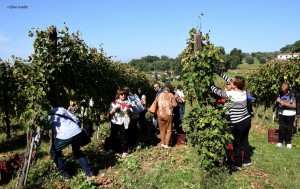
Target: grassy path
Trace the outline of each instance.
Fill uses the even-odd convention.
[[[228,188],[267,189],[272,188],[281,189],[297,189],[300,185],[300,171],[299,134],[294,135],[292,149],[287,149],[286,147],[276,148],[275,144],[269,144],[267,141],[267,131],[258,125],[253,125],[250,132],[250,144],[253,148],[252,165],[245,168],[241,171],[230,173],[226,169],[215,176],[209,176],[200,169],[199,157],[194,149],[189,146],[177,146],[170,149],[164,149],[157,145],[158,140],[155,135],[149,138],[145,137],[140,149],[136,149],[125,159],[119,158],[118,155],[107,155],[99,143],[94,142],[84,150],[92,167],[97,170],[97,175],[95,183],[86,180],[77,162],[72,156],[71,149],[66,149],[64,156],[69,157],[66,163],[72,173],[73,177],[69,182],[64,182],[55,171],[55,167],[49,156],[49,141],[44,141],[38,154],[38,158],[31,168],[29,176],[28,188],[101,188],[145,188],[156,189],[173,188],[177,189],[186,188],[213,188],[220,189]],[[7,185],[2,185],[3,188],[12,188],[16,180],[14,180]]]
[[[260,189],[267,188],[282,188],[295,189],[299,188],[300,184],[300,171],[299,167],[300,163],[299,161],[300,157],[299,148],[299,134],[295,134],[293,137],[293,148],[288,150],[285,146],[281,148],[277,148],[275,144],[269,144],[267,140],[267,131],[259,128],[261,127],[256,125],[251,128],[250,134],[250,145],[254,148],[253,152],[252,161],[252,166],[245,168],[241,171],[233,174],[231,180],[226,183],[225,186],[234,186],[234,183],[239,183],[233,188],[256,188]]]

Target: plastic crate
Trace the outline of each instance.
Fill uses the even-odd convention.
[[[173,146],[180,146],[185,144],[186,134],[182,134],[172,133],[172,135],[170,141],[170,145]]]
[[[233,165],[235,161],[235,155],[233,145],[234,144],[230,143],[227,145],[226,153],[227,157],[227,161],[226,161],[228,165]],[[244,150],[242,149],[241,153],[242,157],[242,162],[244,158]]]

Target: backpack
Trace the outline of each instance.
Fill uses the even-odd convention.
[[[135,113],[139,114],[141,112],[145,110],[145,108],[142,104],[141,99],[140,101],[139,97],[135,94],[133,95],[128,96],[128,97],[131,102],[132,107]]]

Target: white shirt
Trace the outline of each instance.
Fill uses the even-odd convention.
[[[279,109],[279,114],[285,116],[292,116],[296,115],[296,109]]]
[[[79,123],[79,119],[77,118],[65,109],[62,107],[55,107],[50,111],[50,116],[49,114],[48,118],[50,121],[51,129],[56,132],[56,138],[61,139],[68,139],[80,133],[81,133],[81,129],[78,124]],[[51,115],[52,114],[58,114],[56,115]],[[71,121],[74,120],[75,122]],[[61,115],[63,116],[58,116]]]
[[[182,90],[177,89],[176,92],[180,98],[182,102],[185,102],[185,97],[184,99],[185,96]]]
[[[111,118],[111,122],[113,122],[115,124],[121,125],[129,119],[130,119],[126,112],[127,108],[128,110],[129,108],[132,113],[133,111],[130,101],[128,100],[123,101],[119,100],[113,100],[115,101],[111,102],[109,110],[109,111],[113,110],[111,109],[120,108],[120,111],[115,113]]]

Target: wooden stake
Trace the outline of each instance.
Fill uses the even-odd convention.
[[[201,50],[202,46],[202,32],[198,33],[197,32],[194,36],[194,51],[195,53],[200,50]]]

